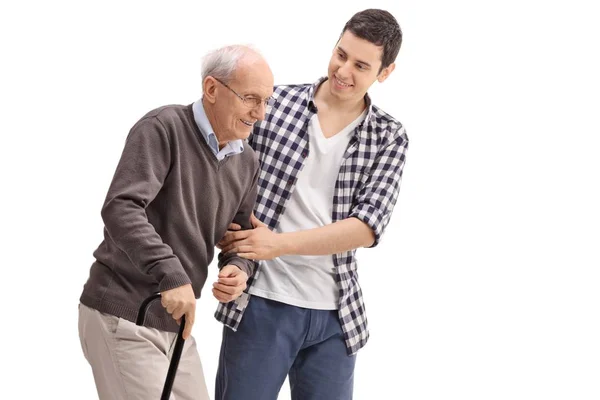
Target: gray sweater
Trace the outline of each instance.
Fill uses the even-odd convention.
[[[218,161],[203,137],[194,119],[192,106],[164,106],[148,113],[131,129],[101,212],[105,227],[103,241],[94,253],[95,259],[80,299],[81,304],[134,322],[141,302],[151,294],[191,283],[197,299],[207,278],[207,268],[213,258],[215,244],[222,238],[232,220],[246,229],[250,227],[250,216],[255,203],[259,165],[253,150],[244,142],[244,152]],[[149,308],[145,326],[177,333],[178,326],[158,301]],[[219,254],[219,269],[228,264],[235,264],[251,276],[255,264],[233,254]]]

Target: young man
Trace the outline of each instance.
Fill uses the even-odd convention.
[[[327,77],[311,85],[280,86],[275,89],[275,106],[255,129],[249,140],[259,157],[261,168],[253,231],[228,232],[219,245],[224,252],[237,252],[239,256],[261,261],[247,291],[234,302],[220,305],[215,316],[228,327],[224,329],[216,387],[216,400],[275,400],[288,373],[293,399],[352,399],[355,353],[366,343],[368,338],[367,321],[357,274],[355,252],[358,247],[374,247],[380,240],[397,200],[408,141],[404,128],[397,120],[371,104],[367,91],[375,81],[384,82],[393,71],[403,35],[394,17],[386,11],[370,9],[357,13],[346,24],[331,57]]]
[[[100,399],[158,399],[162,391],[180,318],[185,314],[186,326],[182,336],[186,339],[172,393],[178,399],[198,400],[209,399],[195,340],[190,336],[195,316],[195,305],[207,277],[207,267],[212,260],[216,241],[223,236],[232,221],[250,229],[250,218],[255,202],[259,166],[253,151],[243,140],[249,136],[254,123],[264,118],[266,105],[273,91],[273,75],[265,60],[253,50],[242,46],[231,46],[217,50],[206,56],[202,69],[203,98],[192,105],[161,107],[146,114],[131,130],[103,207],[104,239],[94,254],[95,259],[80,299],[79,332],[83,351],[92,368]],[[220,280],[218,300],[225,303],[240,295],[253,271],[253,263],[232,253],[219,255]],[[161,300],[149,308],[144,327],[139,327],[133,322],[143,300],[155,292],[162,292]]]

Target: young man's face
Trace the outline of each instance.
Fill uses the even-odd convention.
[[[342,101],[362,99],[370,87],[376,80],[383,82],[394,69],[394,63],[380,71],[383,48],[363,39],[359,38],[348,30],[343,33],[334,50],[328,68],[328,74],[330,91],[332,95]]]

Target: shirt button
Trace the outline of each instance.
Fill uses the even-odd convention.
[[[287,186],[291,186],[293,183],[293,178],[289,178],[291,179],[288,179],[287,184]]]
[[[307,152],[305,151],[303,151],[301,155],[304,159],[305,158],[307,157]]]
[[[282,212],[283,208],[281,205],[278,205],[275,210],[278,214]]]

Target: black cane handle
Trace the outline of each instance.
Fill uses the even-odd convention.
[[[183,332],[185,328],[185,316],[181,316],[180,326],[170,363],[162,394],[160,400],[168,400],[172,390],[178,366],[182,353],[184,341],[183,336]],[[161,297],[161,293],[155,293],[143,301],[139,309],[136,321],[136,325],[143,326],[145,320],[146,312],[150,304],[155,300]]]

